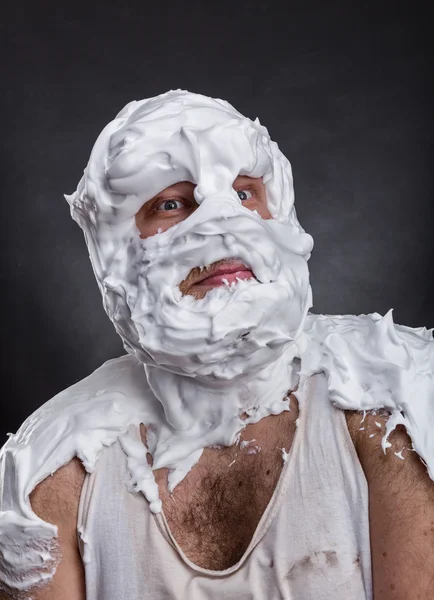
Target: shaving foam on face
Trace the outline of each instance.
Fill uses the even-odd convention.
[[[312,300],[307,263],[313,244],[311,236],[305,233],[296,218],[290,165],[262,125],[244,117],[226,102],[176,90],[149,100],[130,103],[101,133],[92,152],[88,166],[76,192],[68,198],[72,216],[84,230],[91,260],[107,312],[123,340],[126,350],[143,363],[176,374],[219,385],[238,377],[245,378],[275,360],[288,344],[298,337]],[[144,240],[140,238],[135,221],[137,211],[159,192],[181,180],[195,183],[194,194],[198,207],[190,217],[165,231]],[[194,267],[202,267],[227,258],[237,258],[251,268],[256,278],[230,288],[223,287],[212,290],[201,301],[181,294],[178,286]],[[263,178],[272,219],[266,220],[244,207],[232,185],[239,174]],[[170,399],[175,411],[186,396]]]
[[[131,491],[144,493],[153,512],[162,510],[153,469],[169,468],[168,490],[173,490],[200,458],[204,447],[236,444],[245,425],[289,409],[288,391],[298,386],[297,397],[303,411],[305,382],[313,374],[324,370],[328,378],[330,400],[343,409],[367,410],[385,408],[391,413],[382,447],[387,450],[387,437],[398,423],[406,425],[415,449],[427,465],[430,476],[434,477],[434,447],[430,431],[434,422],[433,346],[432,331],[395,326],[391,315],[319,316],[308,313],[312,301],[307,264],[313,240],[300,226],[295,213],[290,165],[262,125],[245,118],[226,102],[180,91],[173,91],[149,100],[130,103],[100,134],[76,193],[69,197],[72,215],[83,229],[105,308],[122,339],[128,355],[103,365],[89,377],[61,393],[37,410],[1,449],[0,544],[0,581],[14,590],[27,590],[51,577],[56,565],[51,548],[58,530],[33,514],[28,496],[39,482],[78,455],[89,473],[94,469],[100,450],[119,439],[128,459]],[[186,220],[143,241],[135,225],[135,213],[158,192],[179,181],[192,181],[198,208]],[[193,267],[201,267],[226,258],[238,258],[252,269],[255,279],[213,289],[201,300],[181,295],[179,285]],[[272,219],[267,221],[245,208],[231,186],[239,174],[263,178]],[[147,426],[146,447],[131,432],[142,423]],[[86,561],[92,560],[92,547],[86,547]],[[147,463],[147,454],[152,455],[152,468]]]

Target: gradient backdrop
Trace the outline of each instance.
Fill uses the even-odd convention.
[[[251,118],[258,116],[294,166],[297,211],[302,225],[314,236],[315,248],[310,262],[315,312],[356,314],[393,309],[396,323],[434,327],[433,245],[432,238],[434,217],[432,163],[433,151],[432,28],[425,3],[367,2],[363,7],[351,2],[221,2],[217,5],[203,2],[179,2],[29,3],[10,2],[1,15],[3,110],[1,125],[2,293],[2,387],[0,419],[0,445],[8,431],[15,431],[25,417],[59,391],[84,377],[106,360],[124,352],[104,312],[80,229],[71,219],[62,194],[73,192],[86,164],[94,140],[105,124],[130,100],[144,98],[178,87],[226,99]]]

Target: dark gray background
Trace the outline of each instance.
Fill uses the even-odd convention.
[[[2,383],[0,441],[40,404],[123,350],[103,309],[80,230],[72,220],[62,194],[74,191],[98,132],[126,103],[179,87],[228,100],[247,116],[260,118],[293,164],[298,217],[317,242],[310,262],[315,312],[340,313],[385,312],[393,306],[396,322],[414,326],[434,326],[432,172],[433,153],[431,23],[424,3],[379,2],[372,3],[336,2],[246,2],[210,4],[205,2],[64,3],[38,2],[28,6],[18,2],[2,10],[3,75],[2,162]]]

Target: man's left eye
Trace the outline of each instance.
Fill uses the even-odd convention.
[[[241,189],[243,190],[237,190],[237,193],[241,201],[245,201],[253,197],[253,196],[252,192],[246,189]]]

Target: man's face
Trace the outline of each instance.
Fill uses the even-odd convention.
[[[259,122],[247,119],[225,102],[178,90],[147,100],[130,103],[101,133],[92,151],[88,166],[75,194],[68,198],[73,216],[84,230],[94,271],[104,298],[104,305],[128,351],[150,368],[161,366],[168,372],[196,377],[216,385],[249,375],[271,363],[298,337],[312,301],[307,263],[312,247],[312,239],[300,226],[295,214],[291,166]],[[167,397],[167,390],[157,392],[158,382],[153,380],[153,389],[159,399]]]
[[[190,216],[198,207],[194,194],[195,185],[184,180],[166,188],[144,204],[136,215],[135,220],[142,239],[161,233]],[[204,297],[209,290],[226,282],[230,284],[238,279],[248,279],[254,277],[253,272],[235,257],[213,263],[202,269],[195,267],[181,283],[179,287],[182,293],[191,295],[198,299]],[[271,219],[272,217],[268,209],[266,191],[262,178],[254,178],[246,176],[238,176],[233,183],[233,188],[237,193],[244,207],[254,211],[256,210],[263,219]]]

